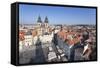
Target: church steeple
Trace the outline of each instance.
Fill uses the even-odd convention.
[[[48,22],[48,17],[46,15],[44,22],[44,23],[48,23],[49,21]]]
[[[41,17],[39,16],[37,20],[37,23],[42,23]]]

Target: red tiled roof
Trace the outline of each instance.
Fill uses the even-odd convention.
[[[58,32],[58,36],[62,39],[67,43],[70,45],[73,45],[79,42],[80,40],[80,38],[79,33],[73,32],[66,32],[62,30],[63,31]],[[72,39],[68,39],[67,37],[69,35],[75,35],[76,33],[76,37]],[[67,41],[64,40],[66,40],[67,38]]]
[[[24,37],[25,33],[23,32],[19,32],[19,41],[23,41],[25,38]]]

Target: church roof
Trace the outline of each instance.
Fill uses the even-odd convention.
[[[44,22],[44,23],[48,23],[49,21],[48,22],[48,17],[46,15]]]
[[[42,23],[41,17],[39,16],[37,21],[38,23]]]

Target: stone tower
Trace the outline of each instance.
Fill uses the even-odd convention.
[[[45,32],[48,32],[49,23],[48,18],[46,15],[44,22],[45,28]]]
[[[43,23],[40,16],[39,16],[37,20],[37,31],[38,35],[42,35],[42,27],[41,27]]]

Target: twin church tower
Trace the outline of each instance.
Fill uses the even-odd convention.
[[[49,23],[47,15],[44,20],[45,21],[42,21],[40,16],[38,16],[37,23],[38,28],[37,32],[38,30],[38,35],[42,35],[50,33],[49,32]]]

